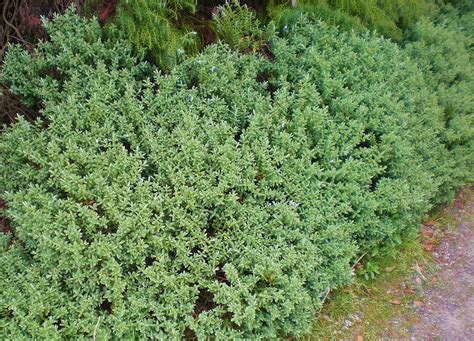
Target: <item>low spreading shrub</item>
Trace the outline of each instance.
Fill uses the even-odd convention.
[[[123,42],[104,39],[97,23],[68,14],[46,24],[51,40],[41,43],[32,55],[13,46],[7,55],[0,79],[31,105],[41,101],[43,113],[33,124],[21,118],[0,136],[0,193],[6,202],[11,234],[0,234],[0,288],[0,338],[5,339],[65,339],[72,338],[125,339],[184,338],[215,339],[272,338],[299,335],[307,331],[328,290],[351,282],[351,262],[360,254],[381,243],[397,243],[401,235],[413,233],[420,216],[436,201],[449,176],[458,175],[448,162],[446,119],[435,92],[416,63],[397,45],[376,36],[342,32],[324,23],[301,19],[280,36],[271,39],[272,61],[254,54],[240,54],[221,44],[209,46],[203,53],[182,62],[165,75],[132,56],[132,51]]]
[[[443,121],[446,128],[442,134],[442,139],[447,149],[447,163],[451,172],[446,173],[445,185],[441,189],[444,194],[439,197],[441,201],[452,200],[458,187],[467,181],[473,181],[472,173],[474,166],[473,154],[474,146],[474,68],[473,64],[474,56],[472,48],[474,33],[474,12],[461,13],[449,6],[443,8],[443,12],[432,22],[425,19],[416,24],[410,31],[409,37],[411,41],[407,43],[406,50],[423,70],[429,84],[437,95],[438,101],[443,110]]]
[[[443,2],[451,4],[462,12],[474,11],[474,3],[470,0],[446,0]]]
[[[71,4],[75,4],[78,8],[78,12],[86,12],[91,4],[100,0],[12,0],[2,1],[0,20],[0,59],[2,59],[9,43],[20,43],[27,47],[31,48],[38,40],[45,38],[44,31],[41,22],[41,17],[52,17],[53,13],[63,13]]]
[[[311,2],[301,2],[301,0],[295,8],[289,7],[287,2],[280,4],[277,2],[269,4],[269,14],[273,21],[276,22],[277,26],[282,28],[296,23],[302,15],[313,19],[314,20],[323,20],[327,23],[337,26],[341,29],[348,31],[354,30],[360,32],[366,31],[366,28],[359,18],[350,15],[339,9],[331,8],[326,2],[319,2],[315,3]]]
[[[431,16],[437,9],[436,1],[432,0],[321,0],[299,0],[296,8],[291,8],[286,1],[272,0],[269,7],[271,16],[283,26],[288,22],[294,21],[302,13],[311,17],[335,24],[344,29],[349,30],[354,29],[360,31],[366,29],[375,30],[380,34],[398,41],[401,41],[403,37],[403,31],[415,24],[420,17],[425,16]]]

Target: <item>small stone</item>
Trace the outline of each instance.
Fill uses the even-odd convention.
[[[351,321],[346,319],[344,322],[344,326],[347,328],[350,328],[352,326],[352,322]]]
[[[415,301],[414,300],[414,304],[418,307],[420,308],[425,306],[425,304],[421,301],[417,301],[419,300]]]

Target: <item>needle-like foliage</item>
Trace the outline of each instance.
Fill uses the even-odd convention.
[[[327,22],[335,24],[344,29],[349,30],[353,29],[360,31],[365,29],[374,30],[380,34],[398,41],[401,41],[403,37],[403,31],[415,23],[420,17],[433,15],[437,8],[436,2],[428,0],[299,0],[296,8],[289,7],[286,1],[275,0],[270,2],[269,8],[271,16],[282,26],[293,21],[303,13],[317,19],[321,19]]]

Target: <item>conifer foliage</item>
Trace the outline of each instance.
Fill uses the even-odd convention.
[[[474,54],[472,49],[474,32],[474,11],[468,11],[463,13],[450,6],[446,6],[434,22],[424,19],[419,21],[409,32],[410,41],[406,47],[407,52],[416,61],[423,70],[428,83],[437,95],[438,101],[443,111],[443,120],[446,128],[443,133],[443,139],[448,151],[447,163],[452,171],[447,177],[443,195],[440,199],[444,201],[453,199],[453,190],[463,184],[470,175],[474,169],[474,161],[472,152],[474,148]]]
[[[51,40],[40,43],[33,54],[11,46],[0,76],[15,94],[22,95],[29,105],[41,102],[43,115],[32,124],[21,118],[0,136],[0,193],[4,200],[12,233],[0,235],[0,339],[182,339],[248,339],[299,336],[309,329],[326,291],[351,282],[351,262],[362,253],[381,243],[397,243],[402,235],[413,233],[422,214],[463,182],[472,180],[472,173],[446,162],[454,155],[472,154],[472,145],[465,142],[470,132],[459,128],[458,115],[469,116],[469,107],[450,107],[447,87],[453,79],[437,80],[437,70],[448,72],[448,67],[431,68],[442,59],[425,60],[416,41],[408,52],[387,40],[368,34],[346,33],[324,23],[302,18],[270,42],[273,59],[235,52],[223,44],[212,45],[198,55],[177,64],[166,76],[134,55],[125,42],[105,39],[98,23],[67,13],[46,24]],[[430,44],[424,25],[413,31],[425,39],[418,44]],[[435,50],[458,56],[460,45]],[[472,87],[472,78],[455,81],[461,87]],[[472,93],[465,92],[463,101],[472,101]],[[432,76],[423,74],[422,59]]]
[[[332,23],[349,30],[353,29],[358,31],[367,29],[376,31],[380,34],[398,41],[402,40],[404,30],[412,26],[421,16],[431,16],[437,9],[436,1],[432,0],[299,0],[296,8],[289,7],[288,2],[280,0],[272,0],[269,7],[271,16],[284,25],[287,21],[292,21],[302,13],[327,22]]]

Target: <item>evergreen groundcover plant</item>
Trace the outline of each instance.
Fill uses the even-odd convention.
[[[351,282],[351,262],[360,254],[380,244],[398,243],[401,236],[412,234],[421,215],[435,203],[449,197],[460,183],[472,180],[472,173],[451,163],[454,154],[472,152],[468,129],[456,129],[457,107],[446,114],[445,89],[457,81],[435,86],[436,70],[415,59],[426,60],[419,51],[428,40],[414,44],[410,52],[376,35],[342,32],[324,23],[302,19],[271,40],[272,59],[234,52],[222,44],[211,45],[204,52],[181,63],[165,75],[135,57],[124,42],[106,40],[97,22],[79,18],[70,12],[45,24],[51,40],[41,43],[32,55],[16,46],[10,47],[0,78],[30,104],[42,103],[42,116],[32,123],[20,118],[0,136],[0,192],[6,203],[13,234],[0,234],[0,338],[5,339],[184,339],[247,339],[298,336],[308,330],[327,290]],[[446,51],[469,55],[469,40],[450,49],[436,49],[438,63]],[[463,101],[472,100],[472,95],[465,91]],[[472,86],[472,79],[466,77],[464,87]],[[420,26],[420,33],[435,28]]]
[[[268,9],[271,17],[281,24],[293,21],[299,17],[301,13],[316,18],[321,18],[326,22],[335,24],[344,29],[362,31],[366,29],[375,30],[380,34],[398,41],[402,41],[404,30],[411,27],[423,16],[432,16],[437,10],[438,6],[443,2],[439,0],[297,0],[297,7],[291,7],[288,1],[280,0],[271,0]]]

